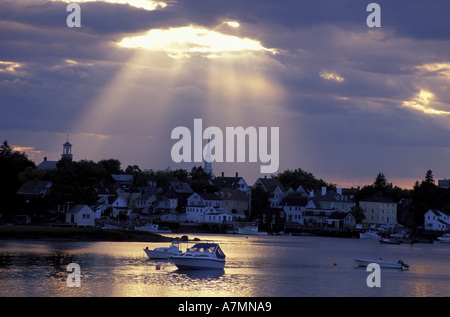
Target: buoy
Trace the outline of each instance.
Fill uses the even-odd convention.
[[[337,263],[335,262],[333,262],[333,266],[337,266]]]

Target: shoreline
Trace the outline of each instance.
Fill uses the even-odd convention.
[[[88,242],[92,241],[96,241],[100,242],[104,241],[115,242],[171,242],[176,238],[167,237],[154,233],[143,231],[134,230],[114,229],[80,228],[64,227],[36,226],[8,226],[2,225],[0,228],[0,241],[15,240],[53,241],[65,241],[69,242],[78,241]]]

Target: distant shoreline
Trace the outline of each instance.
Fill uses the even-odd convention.
[[[0,225],[0,241],[11,240],[26,240],[49,241],[66,241],[70,242],[77,241],[90,242],[88,241],[129,242],[166,242],[173,241],[175,238],[162,236],[151,232],[133,230],[85,228],[60,227],[40,226],[12,226]]]

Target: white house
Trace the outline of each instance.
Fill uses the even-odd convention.
[[[203,223],[205,219],[205,216],[208,212],[209,214],[214,213],[219,213],[211,206],[187,206],[186,209],[186,221],[191,222],[199,223]]]
[[[450,227],[450,216],[447,214],[435,209],[429,209],[424,215],[424,226],[425,230],[442,231],[447,231]]]
[[[128,203],[127,199],[119,195],[120,196],[110,197],[108,199],[108,206],[112,208],[112,214],[109,216],[116,217],[120,214],[129,216],[132,210],[128,207]]]
[[[376,196],[372,196],[372,197],[362,200],[359,203],[360,207],[364,210],[365,216],[364,222],[372,224],[389,225],[395,225],[397,222],[397,204],[388,198]]]
[[[218,212],[208,212],[204,214],[203,222],[208,223],[222,223],[229,222],[233,221],[233,216],[230,214]]]
[[[293,222],[303,224],[304,216],[303,218],[304,212],[308,203],[308,199],[304,197],[300,196],[288,196],[283,199],[280,203],[280,207],[282,208],[286,215],[286,222]]]
[[[76,205],[70,209],[66,214],[66,222],[77,226],[78,227],[94,227],[95,225],[95,216],[94,212],[89,206],[85,205]]]
[[[208,212],[214,214],[223,212],[222,203],[222,199],[214,193],[194,193],[187,199],[186,216],[186,220],[193,222],[201,223],[205,221],[205,216]]]
[[[217,209],[221,209],[222,207],[222,200],[217,194],[213,193],[193,193],[187,200],[187,206],[211,206]]]

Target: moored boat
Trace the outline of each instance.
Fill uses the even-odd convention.
[[[187,270],[210,269],[224,269],[225,265],[225,255],[218,244],[214,243],[197,243],[185,252],[171,257],[171,261],[181,270]]]
[[[154,233],[171,233],[171,230],[167,228],[159,228],[159,225],[157,224],[150,224],[148,225],[141,226],[137,226],[136,225],[135,230],[146,231]]]
[[[268,233],[266,232],[259,231],[258,227],[256,226],[246,226],[242,228],[240,226],[238,229],[238,234],[251,235],[268,235]]]
[[[365,239],[378,239],[379,237],[378,232],[370,230],[367,231],[362,233],[360,233],[360,238]]]
[[[150,259],[168,259],[173,256],[181,253],[181,251],[179,247],[179,241],[173,241],[169,247],[162,247],[151,250],[148,247],[144,249],[144,251],[149,258]]]
[[[450,244],[450,234],[447,233],[442,236],[436,238],[442,243]]]
[[[386,268],[399,269],[403,270],[405,269],[409,269],[409,265],[404,263],[401,259],[397,263],[391,262],[385,262],[385,261],[381,259],[377,260],[366,259],[360,258],[356,258],[355,261],[358,266],[362,267],[366,267],[370,264],[373,263],[377,264],[382,268]]]

